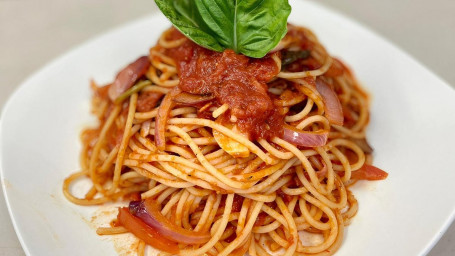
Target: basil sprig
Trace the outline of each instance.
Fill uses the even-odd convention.
[[[287,31],[287,19],[291,11],[291,8],[287,0],[154,0],[165,16],[173,23],[176,28],[193,41],[203,47],[220,52],[226,49],[231,49],[238,53],[251,57],[260,58],[266,55],[270,50],[274,48],[285,35]]]

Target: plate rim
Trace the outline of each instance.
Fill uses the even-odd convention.
[[[107,29],[71,47],[56,57],[46,62],[21,81],[7,98],[6,102],[3,105],[0,112],[0,182],[9,218],[12,224],[15,234],[18,239],[22,249],[27,256],[33,255],[23,236],[23,232],[21,232],[14,214],[10,199],[11,199],[10,193],[8,187],[5,168],[3,166],[3,159],[4,155],[2,150],[3,146],[3,126],[5,126],[4,116],[6,115],[14,101],[29,85],[34,80],[47,70],[52,69],[65,59],[69,58],[77,52],[89,45],[105,37],[118,32],[119,31],[124,30],[138,23],[144,22],[154,17],[159,12],[155,10],[150,13],[113,27]]]

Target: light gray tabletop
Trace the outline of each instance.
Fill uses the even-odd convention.
[[[0,110],[8,97],[23,80],[46,63],[86,40],[121,24],[156,11],[153,0],[137,0],[133,1],[115,0],[85,0],[69,1],[47,0],[0,0]],[[346,14],[387,38],[406,51],[453,86],[455,85],[455,12],[455,1],[451,0],[381,0],[319,0],[318,2]],[[12,226],[5,204],[3,194],[0,189],[0,256],[15,256],[24,254]],[[455,255],[455,225],[452,225],[440,241],[428,255],[432,256],[444,256]]]

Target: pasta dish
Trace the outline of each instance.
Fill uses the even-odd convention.
[[[388,174],[372,165],[372,149],[366,140],[366,131],[369,120],[369,97],[344,63],[329,54],[311,31],[305,28],[288,24],[287,32],[277,45],[262,58],[252,58],[231,50],[215,51],[200,46],[173,27],[164,32],[147,56],[142,56],[122,69],[111,84],[100,86],[92,82],[92,111],[99,121],[98,127],[85,129],[82,133],[81,171],[72,174],[64,180],[63,192],[68,200],[79,205],[98,205],[122,200],[130,204],[120,208],[116,219],[97,230],[99,235],[112,235],[130,232],[140,240],[137,253],[143,255],[147,245],[158,249],[162,255],[314,255],[333,255],[341,245],[345,229],[357,214],[358,204],[349,187],[359,180],[378,180],[387,178]],[[81,177],[89,177],[93,186],[81,199],[72,194],[71,186]]]

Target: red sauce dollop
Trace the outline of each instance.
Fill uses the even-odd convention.
[[[250,135],[251,139],[262,138],[270,138],[274,136],[280,136],[282,131],[283,116],[279,114],[268,93],[266,83],[276,76],[280,71],[270,55],[257,59],[238,54],[229,49],[222,52],[216,52],[201,47],[189,40],[178,47],[165,50],[165,54],[171,57],[176,62],[180,81],[179,86],[182,91],[197,94],[209,94],[214,95],[219,105],[228,104],[231,114],[237,118],[237,124],[241,131]],[[176,39],[184,36],[174,29],[170,36]]]

